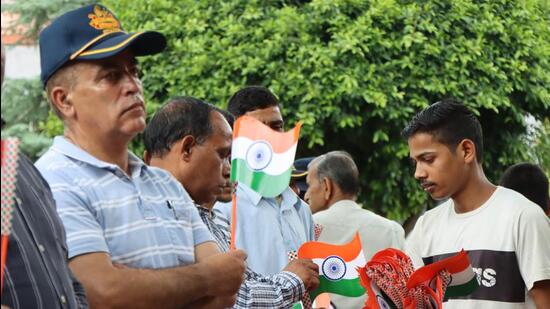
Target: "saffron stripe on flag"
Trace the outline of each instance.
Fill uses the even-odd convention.
[[[275,131],[254,118],[249,116],[242,116],[235,121],[233,138],[244,137],[254,140],[264,140],[272,146],[273,151],[279,153],[285,151],[298,141],[301,125],[300,121],[292,130],[285,132],[279,132]]]
[[[340,257],[347,262],[354,260],[358,256],[362,249],[360,239],[357,233],[354,239],[350,243],[343,245],[337,245],[320,242],[309,242],[305,243],[300,247],[299,252],[299,257],[312,259],[317,258],[325,258],[329,256],[337,254]]]

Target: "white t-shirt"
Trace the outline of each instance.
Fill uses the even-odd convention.
[[[533,287],[534,282],[550,279],[550,221],[541,208],[517,192],[502,187],[498,187],[491,197],[479,208],[470,212],[457,214],[454,209],[454,202],[450,200],[425,213],[418,221],[406,242],[406,250],[417,268],[425,264],[433,263],[458,252],[462,249],[467,251],[480,285],[476,291],[470,295],[459,299],[452,299],[444,303],[444,308],[477,308],[490,309],[535,308],[533,301],[527,292]]]

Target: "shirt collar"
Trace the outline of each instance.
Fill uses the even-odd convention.
[[[206,208],[199,205],[196,206],[200,214],[203,215],[207,216],[209,219],[214,220],[216,216],[214,211],[210,211],[212,210]]]
[[[352,200],[344,199],[345,200],[341,200],[333,204],[328,208],[330,209],[334,209],[334,210],[338,209],[342,209],[346,208],[349,209],[350,207],[353,208],[361,208],[361,206],[356,203],[356,202]]]
[[[258,206],[262,199],[268,200],[269,199],[275,199],[273,198],[266,198],[261,196],[260,194],[253,190],[248,186],[242,183],[238,183],[238,194],[243,194],[253,205]],[[298,210],[300,210],[302,204],[301,201],[295,193],[288,187],[281,193],[282,197],[282,205],[289,204],[294,206]]]
[[[76,145],[72,143],[63,136],[56,136],[53,141],[52,149],[61,153],[66,156],[93,166],[104,169],[115,170],[120,169],[117,165],[100,160],[96,158]],[[139,175],[143,169],[147,168],[143,161],[134,154],[129,151],[128,154],[129,166],[133,177],[134,176]]]

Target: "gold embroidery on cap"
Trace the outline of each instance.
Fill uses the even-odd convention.
[[[90,19],[90,26],[98,30],[102,30],[104,34],[116,31],[121,31],[120,24],[118,20],[106,9],[96,5],[94,8],[94,13],[88,14],[88,16]]]

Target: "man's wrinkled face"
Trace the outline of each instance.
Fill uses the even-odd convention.
[[[260,121],[274,130],[280,132],[284,132],[284,122],[280,110],[278,106],[271,106],[262,109],[258,109],[253,111],[247,112],[245,115],[252,117]]]
[[[445,199],[451,197],[464,186],[465,178],[465,164],[461,157],[456,155],[456,150],[452,153],[448,146],[437,141],[431,134],[425,133],[416,133],[408,139],[408,143],[410,152],[410,157],[415,167],[414,177],[419,181],[424,191],[430,194],[433,199],[438,200]]]
[[[82,61],[75,64],[74,73],[76,80],[71,87],[67,87],[67,99],[74,105],[74,114],[71,120],[77,123],[81,129],[109,138],[122,136],[132,137],[144,130],[146,117],[144,101],[138,66],[136,59],[130,51],[126,51],[107,59],[88,61]]]
[[[232,136],[232,132],[231,128],[223,116],[218,111],[213,111],[210,116],[212,124],[213,130],[212,134],[203,142],[194,146],[188,166],[190,172],[186,175],[194,175],[192,180],[186,180],[187,185],[185,187],[197,204],[213,203],[221,193],[227,188],[230,170],[230,160]]]
[[[304,199],[309,205],[313,214],[317,212],[328,208],[328,202],[324,195],[325,195],[325,187],[323,182],[318,178],[317,167],[314,165],[308,168],[308,173],[306,177],[306,182],[308,185],[308,189],[305,194]]]

